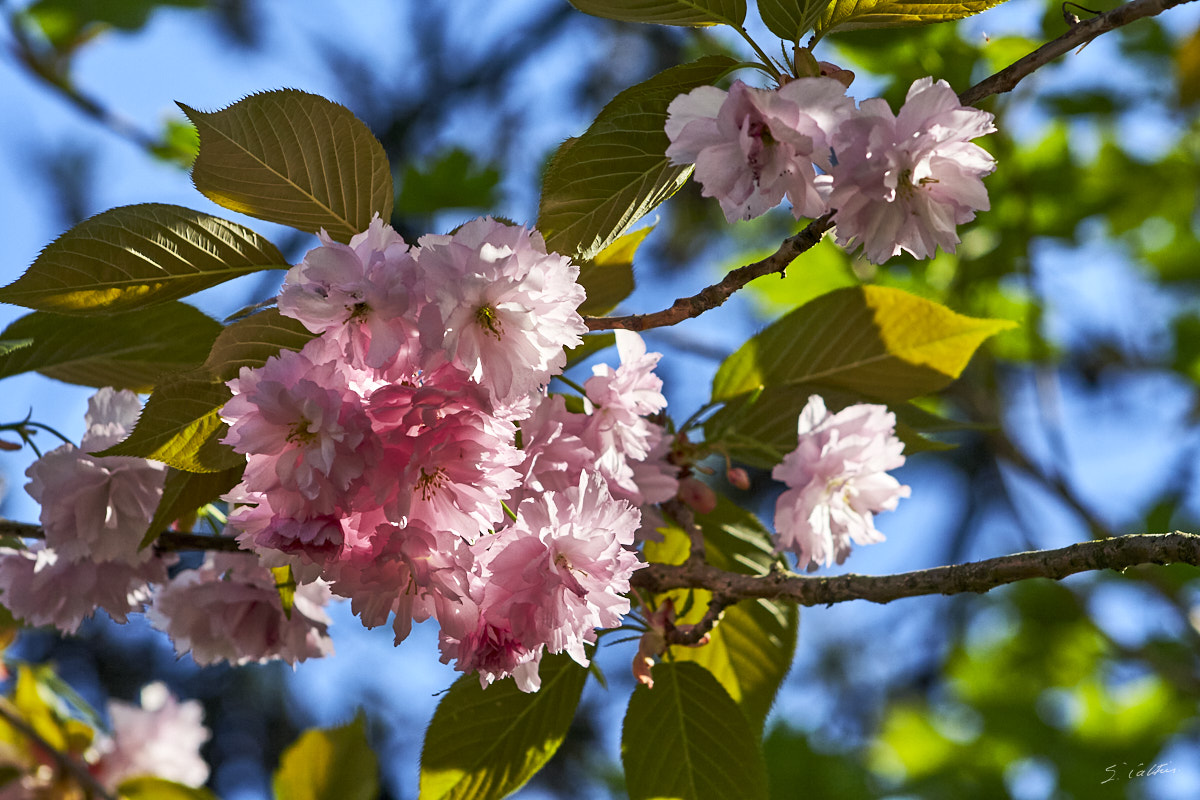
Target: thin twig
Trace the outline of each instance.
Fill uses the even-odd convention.
[[[159,552],[207,551],[220,552],[241,552],[238,542],[233,537],[204,535],[171,531],[165,531],[155,540],[154,547]],[[45,540],[45,532],[41,526],[4,519],[0,519],[0,536],[13,536],[25,539]]]
[[[707,588],[726,606],[743,599],[757,598],[790,600],[804,606],[830,605],[855,600],[885,604],[897,599],[940,594],[982,593],[1003,585],[1034,578],[1059,579],[1082,572],[1110,569],[1119,571],[1136,565],[1184,563],[1200,567],[1200,535],[1177,532],[1168,534],[1139,534],[1086,542],[1052,550],[1026,552],[969,563],[891,575],[873,576],[851,574],[829,577],[803,576],[782,570],[759,576],[728,572],[706,564],[692,563],[681,565],[653,564],[633,574],[630,585],[643,593],[658,593],[681,588]],[[698,630],[697,638],[707,631]]]
[[[677,299],[671,307],[655,313],[617,317],[585,317],[584,321],[591,331],[614,329],[638,331],[667,326],[695,317],[721,305],[733,294],[754,279],[773,273],[783,274],[786,269],[799,255],[815,246],[827,230],[832,226],[831,215],[825,215],[812,222],[801,231],[783,242],[775,253],[760,261],[734,269],[718,283],[704,289],[694,296]]]
[[[1187,3],[1194,0],[1133,0],[1108,12],[1072,25],[1066,33],[1039,48],[1008,67],[976,84],[959,95],[960,102],[966,105],[975,105],[988,96],[1009,92],[1025,77],[1078,46],[1086,44],[1102,34],[1143,18],[1157,15],[1173,7]]]

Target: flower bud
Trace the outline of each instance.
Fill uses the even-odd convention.
[[[750,478],[745,469],[738,467],[732,467],[727,470],[726,478],[729,483],[736,488],[743,490],[748,490],[751,485]]]
[[[823,77],[829,77],[841,83],[848,89],[855,78],[854,72],[842,68],[837,65],[830,62],[823,61],[818,62],[820,69],[820,75]]]
[[[716,508],[717,502],[716,494],[711,487],[694,477],[689,476],[680,480],[679,485],[678,498],[695,512],[705,514],[710,513]]]

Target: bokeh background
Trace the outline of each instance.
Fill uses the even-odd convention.
[[[1105,36],[1028,79],[1012,94],[986,102],[1001,131],[982,142],[1000,161],[988,184],[993,208],[964,230],[959,253],[920,263],[900,258],[878,268],[850,258],[826,241],[793,265],[786,279],[767,278],[702,318],[648,334],[677,421],[703,406],[717,364],[769,319],[829,289],[862,281],[898,286],[973,315],[1005,317],[1022,323],[981,350],[963,379],[927,406],[963,424],[940,439],[954,448],[914,453],[900,474],[913,496],[877,521],[889,541],[856,552],[841,571],[891,573],[1126,533],[1199,530],[1200,222],[1196,212],[1200,167],[1200,8],[1187,5]],[[126,203],[176,203],[235,219],[270,237],[294,263],[316,239],[219,209],[192,188],[186,167],[196,142],[174,101],[212,111],[257,91],[291,86],[337,100],[366,121],[387,149],[399,187],[393,223],[409,242],[487,212],[530,224],[536,218],[540,170],[560,141],[581,131],[614,93],[673,64],[719,49],[747,56],[738,40],[721,32],[620,24],[585,16],[561,0],[339,0],[43,0],[0,4],[0,281],[14,281],[54,237],[88,216]],[[977,597],[925,598],[878,606],[858,602],[802,612],[796,660],[766,729],[773,791],[777,798],[1149,798],[1191,800],[1200,796],[1200,572],[1170,566],[1018,585]],[[365,709],[387,798],[416,798],[421,732],[455,673],[437,662],[436,631],[423,625],[398,649],[387,629],[367,631],[338,606],[333,659],[289,667],[197,668],[139,620],[122,627],[96,618],[72,638],[28,630],[8,652],[8,658],[50,663],[97,707],[109,696],[130,699],[149,679],[164,678],[176,693],[205,702],[213,789],[226,800],[264,799],[280,751],[306,726],[340,724]],[[816,53],[857,72],[854,96],[884,95],[897,109],[911,80],[932,73],[961,90],[1067,29],[1061,5],[1040,0],[1014,0],[970,20],[918,29],[833,35]],[[652,311],[767,253],[797,227],[785,209],[733,228],[691,185],[654,213],[657,226],[637,256],[638,288],[621,309]],[[591,682],[572,732],[559,754],[519,797],[621,797],[619,735],[634,644],[601,648],[608,689]],[[89,390],[22,374],[0,383],[0,424],[32,418],[79,440]],[[267,273],[208,290],[196,302],[218,319],[275,293],[283,273]],[[22,490],[29,450],[0,454],[2,517],[35,523],[39,509]],[[750,493],[719,487],[769,520],[776,488],[759,472]],[[756,19],[750,30],[770,54],[778,48]],[[0,305],[0,326],[24,312]],[[1159,763],[1170,773],[1128,778]]]

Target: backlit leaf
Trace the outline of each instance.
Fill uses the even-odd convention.
[[[378,763],[367,741],[364,717],[360,714],[352,723],[333,729],[307,731],[284,752],[272,782],[276,800],[376,800],[379,793]]]
[[[825,8],[833,0],[759,0],[758,7],[764,22],[770,31],[785,41],[795,43],[806,33],[813,29]]]
[[[695,62],[673,67],[618,94],[600,113],[584,134],[563,144],[549,164],[544,180],[537,227],[545,236],[548,250],[568,255],[581,263],[594,257],[624,234],[636,221],[679,189],[689,176],[692,167],[668,165],[665,152],[670,143],[664,130],[667,107],[674,98],[699,86],[711,84],[735,67],[736,62],[724,56],[708,56]]]
[[[244,471],[244,465],[240,464],[224,471],[199,473],[169,469],[165,479],[162,497],[140,545],[141,549],[148,546],[175,521],[192,514],[204,506],[215,501],[239,482]]]
[[[283,349],[298,351],[315,336],[297,320],[284,316],[276,309],[268,309],[239,320],[224,328],[217,338],[205,363],[205,367],[219,380],[230,380],[237,377],[242,367],[262,367],[269,358],[276,355]]]
[[[947,2],[939,0],[832,0],[821,15],[816,25],[816,33],[821,36],[834,29],[845,30],[919,25],[960,19],[980,13],[1005,1],[1003,0],[962,0]]]
[[[621,751],[630,800],[673,798],[680,800],[764,800],[768,795],[766,771],[758,739],[735,703],[710,672],[698,664],[661,662],[652,669],[654,688],[638,685],[631,698],[623,725]]]
[[[540,663],[541,688],[535,693],[522,693],[512,679],[504,679],[482,690],[477,674],[465,675],[457,680],[440,702],[427,731],[421,758],[420,797],[426,800],[497,800],[517,790],[550,759],[565,737],[586,681],[587,671],[564,654],[546,655]]]
[[[746,600],[726,609],[720,621],[710,634],[710,643],[699,647],[671,646],[668,660],[695,662],[708,669],[740,707],[757,736],[761,735],[765,720],[780,686],[790,667],[796,643],[799,613],[795,603],[773,600]],[[766,574],[777,561],[769,533],[754,515],[740,508],[719,494],[718,507],[710,514],[696,514],[696,521],[703,531],[708,563],[728,571],[758,575]],[[646,559],[653,563],[682,563],[688,554],[690,542],[682,529],[668,524],[661,542],[646,541]],[[696,623],[704,614],[711,595],[706,591],[694,591],[690,611],[677,617],[678,624]],[[679,590],[669,593],[677,611],[685,607],[688,591]]]
[[[370,130],[346,108],[319,96],[291,89],[257,93],[217,112],[204,113],[180,104],[200,133],[200,149],[192,172],[196,187],[211,200],[231,210],[314,233],[323,228],[333,239],[344,242],[367,228],[375,213],[388,220],[393,206],[393,181],[385,152]]]
[[[245,274],[266,269],[287,269],[285,259],[271,243],[243,226],[193,210],[173,205],[145,204],[113,208],[75,226],[46,247],[26,273],[14,283],[0,289],[0,302],[64,314],[115,313],[175,300]]]
[[[634,290],[633,261],[638,248],[647,235],[653,230],[654,226],[648,226],[643,228],[624,234],[589,261],[581,265],[579,282],[586,290],[586,298],[579,308],[579,313],[588,316],[602,315],[610,311]]]
[[[198,370],[176,376],[158,386],[148,400],[134,429],[126,439],[101,453],[105,456],[120,455],[141,457],[160,461],[179,470],[190,472],[220,472],[244,465],[246,458],[220,442],[228,427],[219,417],[219,409],[233,396],[228,387],[205,370]]]

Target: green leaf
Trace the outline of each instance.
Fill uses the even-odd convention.
[[[586,298],[579,308],[579,313],[586,316],[598,316],[609,312],[634,290],[633,260],[642,241],[656,227],[652,225],[622,235],[580,268],[579,283],[585,288]]]
[[[118,795],[121,800],[216,800],[216,796],[206,789],[192,787],[155,777],[138,777],[122,782],[118,788]]]
[[[541,687],[537,693],[522,693],[513,680],[504,680],[482,689],[477,675],[465,675],[457,680],[440,702],[426,734],[421,760],[420,797],[426,800],[458,799],[485,800],[502,798],[518,789],[551,758],[565,737],[586,681],[587,671],[564,654],[544,656],[540,665]]]
[[[713,381],[713,400],[726,400],[767,387],[801,388],[815,385],[845,390],[887,402],[897,402],[939,390],[958,377],[977,348],[992,334],[1014,327],[1011,321],[973,318],[961,315],[942,305],[896,289],[874,286],[836,289],[800,307],[749,340],[723,363]]]
[[[611,332],[603,333],[585,334],[582,338],[582,344],[576,348],[567,350],[567,366],[569,367],[581,361],[598,352],[615,345],[615,335]]]
[[[614,20],[684,26],[700,26],[723,24],[739,27],[744,23],[747,10],[745,0],[568,0],[578,10],[592,15]]]
[[[244,466],[246,458],[220,442],[228,427],[219,417],[219,409],[233,396],[228,387],[203,369],[175,376],[158,386],[149,398],[131,434],[125,440],[97,454],[104,456],[136,456],[160,461],[176,469],[189,472],[220,472]]]
[[[169,469],[164,482],[163,495],[139,547],[149,547],[173,521],[187,516],[206,505],[216,500],[239,482],[244,471],[244,463],[223,471],[199,473]]]
[[[937,391],[959,376],[976,349],[990,336],[1015,325],[1007,320],[969,318],[934,302],[891,288],[867,286],[834,290],[804,305],[757,334],[723,363],[714,379],[713,398],[726,404],[704,424],[708,441],[725,441],[747,463],[768,468],[795,447],[795,421],[811,394],[821,394],[831,411],[862,401],[890,404],[901,425],[916,430],[931,429],[929,415],[904,403],[909,399]],[[904,441],[915,446],[919,438],[909,430]]]
[[[654,688],[638,685],[631,698],[623,725],[621,752],[630,799],[675,798],[682,800],[764,800],[768,795],[766,769],[757,737],[732,699],[708,670],[695,663],[661,663],[653,667]]]
[[[396,207],[398,213],[408,215],[427,215],[446,209],[475,208],[486,209],[495,206],[500,173],[494,166],[480,167],[467,151],[457,147],[443,153],[423,170],[410,165],[406,168]]]
[[[768,29],[786,42],[797,43],[803,35],[814,28],[822,13],[832,0],[759,0],[758,5],[760,14]]]
[[[202,363],[221,329],[221,325],[193,307],[177,301],[121,314],[103,317],[79,317],[35,311],[14,321],[0,336],[6,339],[28,338],[33,345],[0,355],[0,378],[35,370],[46,376],[69,383],[98,387],[110,386],[142,392],[149,391],[162,375],[194,368]]]
[[[795,603],[778,600],[745,600],[728,608],[711,633],[709,644],[698,647],[672,646],[668,652],[667,660],[695,662],[709,670],[745,714],[756,736],[761,737],[764,724],[775,697],[791,665],[797,638],[799,613]],[[695,515],[704,535],[707,561],[721,570],[764,576],[779,559],[774,553],[770,534],[757,518],[719,494],[718,505],[712,513]],[[662,542],[647,541],[645,545],[646,559],[653,563],[682,564],[690,549],[689,539],[682,529],[672,525],[665,528]],[[696,623],[705,613],[711,594],[706,591],[694,591],[691,610],[677,617],[678,624]],[[669,593],[677,610],[685,607],[688,589]]]
[[[275,583],[275,587],[280,598],[282,608],[287,619],[291,619],[291,613],[293,609],[297,585],[291,565],[270,568]]]
[[[199,152],[199,136],[196,127],[189,122],[169,118],[165,123],[159,141],[152,147],[151,152],[160,159],[177,165],[185,169],[190,169]]]
[[[379,784],[377,760],[367,741],[364,717],[360,714],[353,722],[339,728],[307,731],[283,753],[280,766],[272,777],[276,800],[375,800],[379,792]]]
[[[183,207],[158,204],[143,204],[110,209],[75,226],[49,245],[20,279],[0,290],[0,301],[40,310],[72,314],[110,314],[171,301],[257,270],[288,268],[284,258],[272,244],[244,226]]]
[[[832,0],[821,15],[816,25],[816,32],[819,38],[835,28],[842,31],[875,28],[909,26],[956,20],[974,15],[1000,4],[1005,0],[959,0],[955,3],[937,0]]]
[[[313,233],[323,228],[333,239],[344,242],[367,228],[375,214],[389,220],[393,203],[393,181],[384,149],[368,128],[346,108],[319,96],[291,89],[254,94],[218,112],[206,113],[179,104],[200,132],[200,149],[192,172],[195,186],[212,201],[232,210]]]
[[[241,319],[224,328],[217,338],[205,363],[205,367],[218,379],[225,381],[237,377],[242,367],[260,367],[283,349],[298,351],[315,336],[297,320],[284,316],[277,309],[271,308]]]
[[[670,143],[664,129],[668,104],[677,96],[702,85],[711,84],[737,66],[732,59],[722,56],[709,56],[692,63],[675,66],[618,94],[601,112],[583,135],[565,142],[548,165],[544,180],[537,227],[546,238],[547,248],[582,262],[593,258],[625,233],[636,221],[679,189],[690,175],[691,166],[670,166],[664,153]]]
[[[162,6],[199,8],[207,5],[207,0],[104,0],[100,2],[82,2],[78,0],[39,0],[22,12],[22,16],[36,24],[49,41],[58,49],[71,48],[85,29],[93,25],[110,26],[125,30],[136,30],[144,26],[153,11]]]

